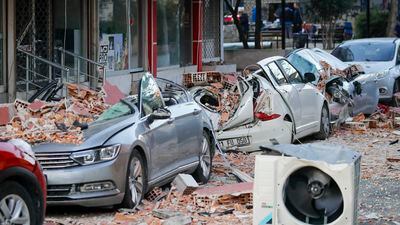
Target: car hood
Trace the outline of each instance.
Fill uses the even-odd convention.
[[[362,66],[364,70],[365,73],[373,73],[382,72],[385,70],[389,69],[393,66],[393,62],[391,61],[375,62],[377,61],[363,62],[359,62],[353,61],[355,62],[348,62],[349,65],[354,64],[358,64]]]
[[[94,148],[103,145],[106,141],[117,133],[134,124],[137,119],[137,115],[129,115],[122,117],[105,121],[94,122],[89,125],[88,129],[84,130],[84,139],[83,143],[79,145],[71,144],[47,143],[40,144],[33,146],[33,150],[35,153],[56,152],[72,152],[87,149]]]

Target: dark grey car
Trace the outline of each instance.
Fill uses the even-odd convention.
[[[139,94],[125,98],[106,111],[84,131],[84,141],[81,145],[52,144],[42,144],[34,147],[35,154],[42,166],[48,182],[47,204],[54,205],[107,206],[114,205],[131,208],[139,204],[145,193],[153,187],[169,183],[178,173],[191,173],[199,182],[206,183],[210,176],[215,143],[210,121],[200,107],[192,99],[185,89],[171,82],[159,79],[155,81],[151,74],[145,74],[140,82]]]

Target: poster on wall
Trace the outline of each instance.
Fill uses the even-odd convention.
[[[102,37],[100,43],[100,49],[99,60],[102,64],[106,65],[106,69],[109,71],[121,70],[126,69],[125,61],[124,46],[123,34],[102,34]]]

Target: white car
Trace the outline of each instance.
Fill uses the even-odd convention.
[[[315,79],[314,74],[309,73],[305,75],[305,80],[300,74],[284,57],[271,57],[258,62],[258,68],[245,77],[238,77],[236,87],[230,88],[230,92],[221,89],[219,92],[207,85],[192,87],[191,91],[196,102],[200,104],[210,116],[216,130],[216,136],[222,147],[226,150],[255,151],[264,145],[291,143],[295,140],[315,133],[318,139],[324,139],[328,137],[330,132],[330,120],[328,104],[325,98],[310,82]],[[228,102],[221,102],[221,96],[233,96],[238,93],[239,102],[236,107]],[[221,123],[222,114],[220,110],[227,109],[231,113],[229,119],[224,118]]]
[[[358,64],[362,66],[366,73],[375,73],[381,101],[387,101],[395,100],[393,94],[400,91],[400,39],[396,38],[370,38],[366,39],[360,39],[347,41],[339,45],[332,51],[332,55],[349,64]],[[397,101],[392,102],[399,105]]]

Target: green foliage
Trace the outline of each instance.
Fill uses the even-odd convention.
[[[320,21],[318,22],[334,20],[351,9],[355,1],[356,0],[309,0],[308,2],[309,12],[312,12]]]
[[[386,28],[388,24],[389,16],[389,12],[379,10],[375,8],[370,11],[370,37],[382,37],[386,36]],[[363,12],[358,15],[357,15],[355,23],[355,30],[356,38],[364,38],[368,36],[367,33],[367,23],[366,12]]]

